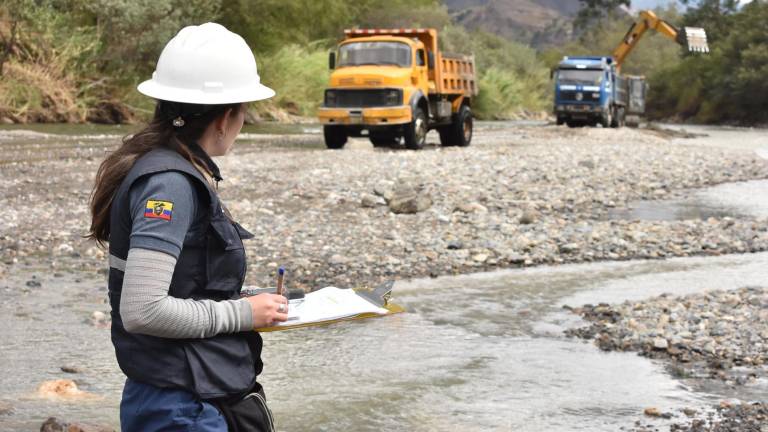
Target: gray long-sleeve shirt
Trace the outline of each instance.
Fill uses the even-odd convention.
[[[180,299],[169,296],[170,281],[187,232],[194,224],[206,222],[197,212],[197,197],[192,182],[185,175],[177,172],[164,172],[142,179],[132,186],[129,194],[132,222],[129,253],[127,258],[120,305],[121,318],[127,331],[169,338],[206,338],[217,334],[250,330],[254,327],[250,304],[246,299],[224,301]],[[163,218],[146,211],[151,205],[150,201],[164,201],[167,210]]]

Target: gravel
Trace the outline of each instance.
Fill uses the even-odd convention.
[[[734,291],[715,291],[678,297],[664,295],[638,302],[627,302],[617,305],[588,305],[578,308],[567,307],[591,323],[586,327],[567,330],[565,334],[592,340],[604,351],[635,351],[644,356],[666,360],[675,374],[682,378],[698,380],[721,379],[730,387],[757,385],[768,378],[768,287],[745,287]],[[700,413],[689,408],[684,410],[685,420],[676,419],[669,427],[669,431],[704,432],[748,431],[761,432],[768,430],[768,402],[764,401],[723,403],[719,406]],[[646,417],[672,418],[674,414],[662,412],[656,408],[645,409]],[[657,425],[639,423],[633,431],[640,432],[661,430]]]
[[[768,163],[748,152],[677,145],[659,134],[631,129],[572,129],[550,126],[491,128],[477,131],[472,146],[465,148],[441,148],[436,146],[417,152],[373,148],[366,142],[357,139],[341,151],[320,150],[317,136],[251,136],[237,144],[231,155],[218,159],[225,179],[220,186],[221,195],[236,218],[257,236],[246,243],[249,265],[248,283],[263,286],[272,283],[277,266],[284,265],[289,271],[289,282],[298,287],[374,285],[386,279],[456,274],[499,268],[592,261],[768,251],[768,226],[763,219],[729,217],[674,221],[608,220],[608,210],[632,201],[682,197],[694,189],[726,182],[768,178]],[[88,197],[103,145],[84,141],[68,153],[57,147],[56,157],[0,164],[3,216],[0,222],[0,277],[21,263],[87,270],[104,269],[105,252],[83,238],[89,224]],[[14,153],[7,160],[19,159],[11,138],[0,136],[0,148]]]
[[[591,322],[589,326],[565,331],[569,335],[593,340],[601,349],[607,351],[636,351],[645,356],[671,360],[681,375],[689,377],[706,377],[723,379],[735,384],[745,384],[768,376],[768,288],[758,287],[746,287],[733,291],[715,291],[678,297],[664,295],[638,302],[627,302],[617,305],[587,305],[571,310]]]
[[[768,430],[768,403],[761,402],[733,403],[724,402],[719,405],[701,412],[687,408],[682,410],[671,424],[665,428],[647,421],[638,421],[635,427],[629,430],[633,432],[657,432],[663,430],[667,430],[671,432],[763,432]]]

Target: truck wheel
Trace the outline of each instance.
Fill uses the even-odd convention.
[[[618,107],[613,110],[613,114],[610,126],[613,128],[619,128],[620,126],[621,118],[621,114],[622,108]]]
[[[463,105],[457,114],[453,116],[452,123],[439,129],[440,139],[442,146],[458,146],[465,147],[470,145],[473,134],[473,116],[471,110],[468,106]]]
[[[414,150],[419,150],[424,147],[428,130],[427,119],[421,108],[417,107],[413,109],[413,121],[405,127],[404,139],[406,148]]]
[[[604,114],[600,122],[601,124],[604,128],[612,127],[613,119],[613,109],[611,106]]]
[[[343,127],[344,126],[326,125],[323,128],[324,137],[327,148],[332,149],[339,149],[343,148],[347,141],[347,134]]]
[[[619,108],[617,116],[617,123],[619,124],[616,126],[620,128],[625,126],[626,122],[626,118],[625,109],[624,107],[620,108]]]
[[[399,138],[391,133],[378,133],[376,134],[371,134],[369,138],[374,147],[391,147],[396,146],[399,142]]]

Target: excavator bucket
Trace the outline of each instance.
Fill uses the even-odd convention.
[[[706,33],[703,28],[689,27],[685,27],[677,36],[682,40],[678,40],[679,43],[687,47],[690,52],[708,53],[709,50]]]

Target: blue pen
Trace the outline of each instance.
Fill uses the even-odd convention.
[[[278,271],[277,286],[276,292],[278,295],[282,295],[287,297],[284,288],[284,279],[285,269],[281,266]]]

